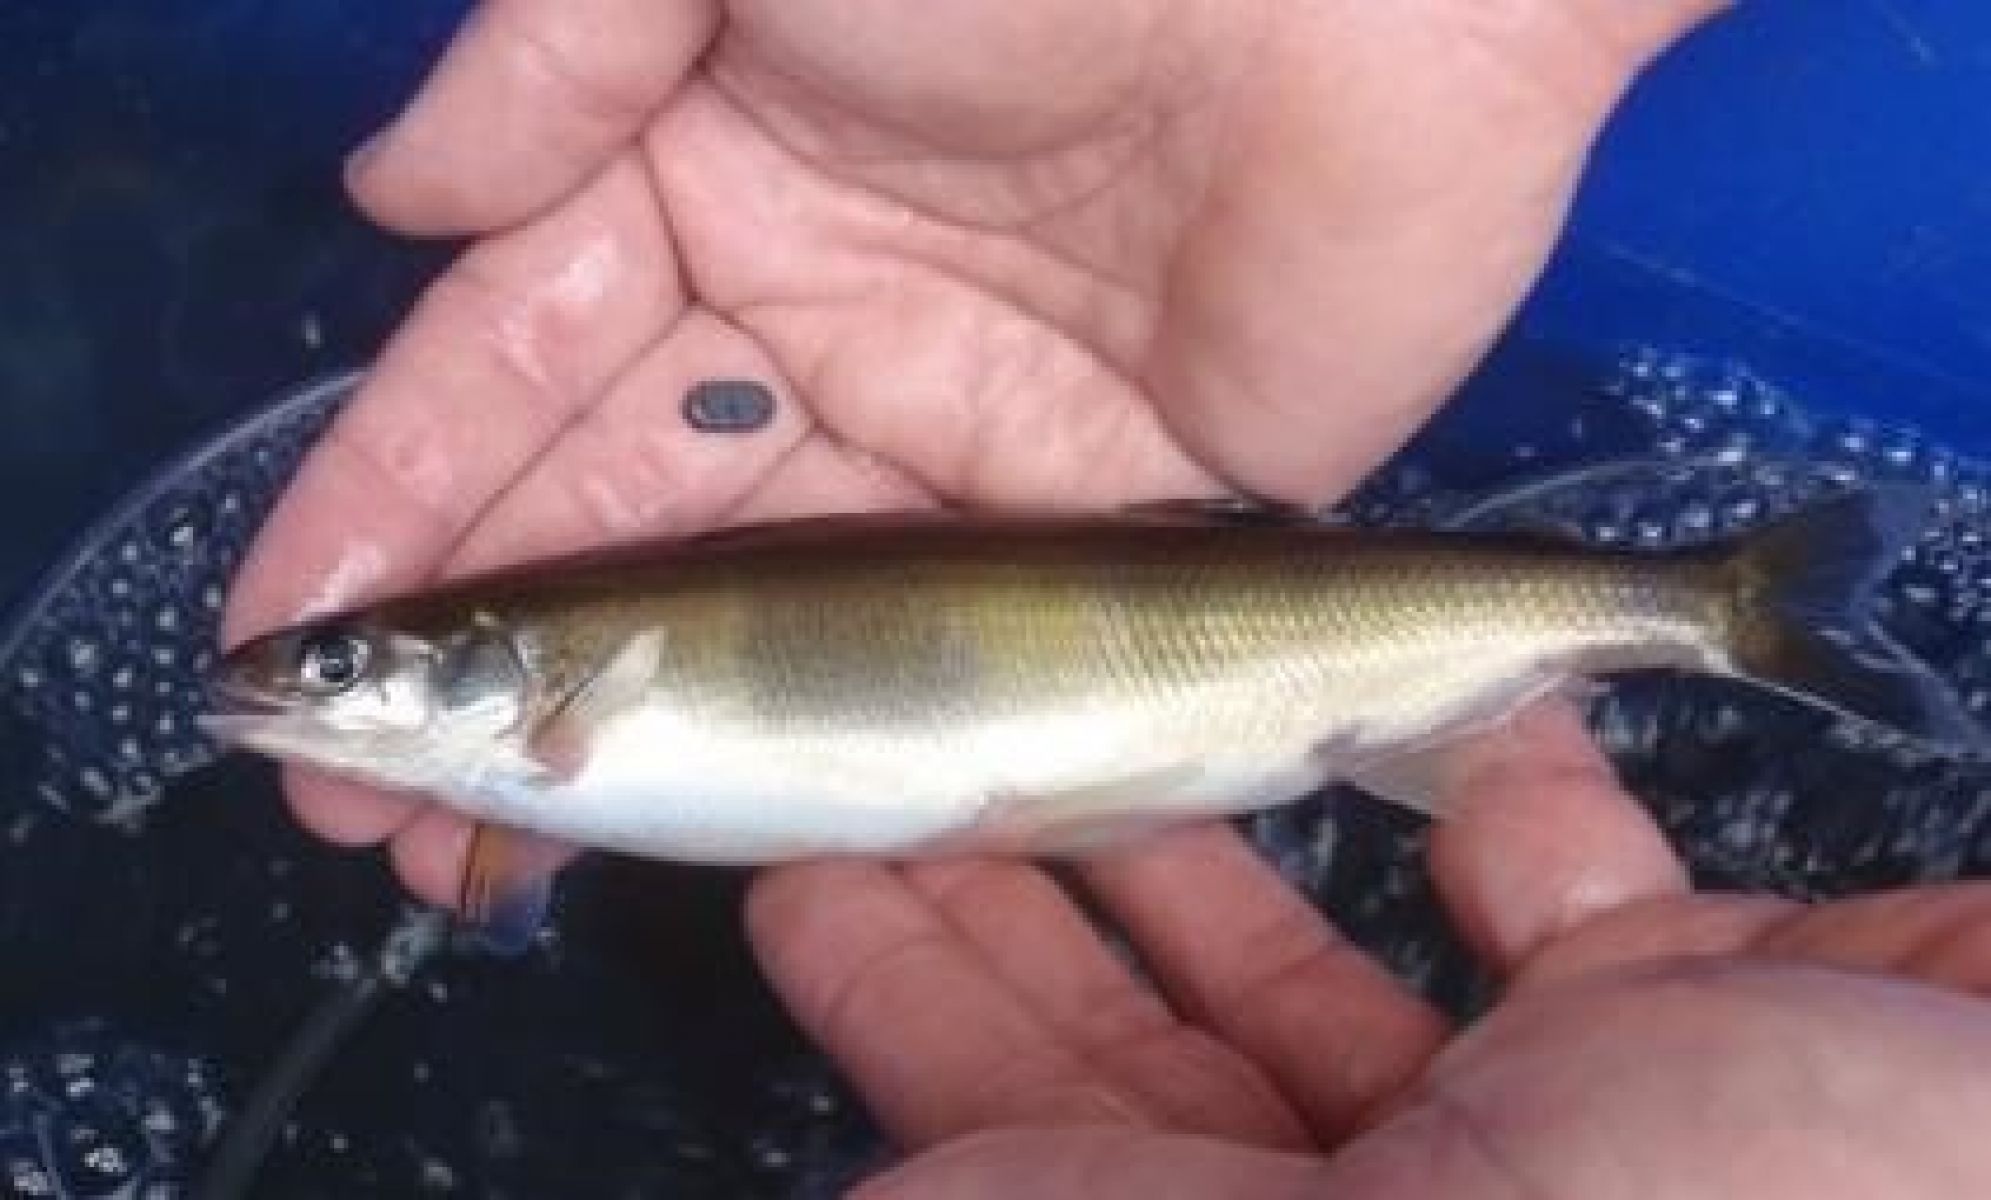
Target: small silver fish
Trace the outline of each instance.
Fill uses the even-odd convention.
[[[1349,530],[1305,522],[1226,520],[1189,501],[1104,516],[972,520],[922,515],[820,518],[732,531],[484,576],[262,637],[225,656],[209,728],[238,745],[389,787],[418,790],[497,829],[525,830],[583,847],[704,863],[757,864],[821,855],[909,856],[963,850],[1065,854],[1164,825],[1276,805],[1339,779],[1429,812],[1434,753],[1570,682],[1629,670],[1670,669],[1743,678],[1941,747],[1975,750],[1985,736],[1952,695],[1870,621],[1871,592],[1922,527],[1927,496],[1885,489],[1832,501],[1730,547],[1661,556],[1611,553],[1548,539]],[[493,841],[473,870],[481,908],[516,890],[525,857]]]

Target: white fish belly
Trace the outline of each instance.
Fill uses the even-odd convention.
[[[808,731],[783,731],[686,715],[662,705],[644,705],[600,726],[579,776],[555,786],[513,790],[490,815],[584,845],[655,857],[720,864],[757,864],[828,855],[907,856],[941,851],[988,849],[1053,853],[1090,849],[1172,823],[1277,805],[1402,753],[1417,752],[1488,724],[1567,677],[1549,656],[1517,648],[1465,656],[1453,651],[1397,656],[1297,680],[1236,680],[1146,703],[1084,705],[1036,715],[921,729],[840,728],[827,721]]]
[[[551,787],[515,789],[489,814],[575,843],[647,856],[717,864],[757,864],[836,854],[894,856],[982,849],[1053,853],[1091,848],[1183,820],[1238,812],[1294,799],[1331,778],[1311,735],[1221,747],[1168,735],[1152,721],[1128,716],[1007,722],[922,741],[858,731],[812,738],[780,738],[688,727],[668,714],[649,708],[603,727],[579,776]]]

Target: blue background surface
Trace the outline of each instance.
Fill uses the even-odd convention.
[[[1524,315],[1521,331],[1578,354],[1639,342],[1740,358],[1808,399],[1917,423],[1963,450],[1986,448],[1984,404],[1991,391],[1991,67],[1991,10],[1975,0],[1746,0],[1661,60],[1629,97],[1603,139],[1564,244]]]

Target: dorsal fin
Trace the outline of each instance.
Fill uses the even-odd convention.
[[[1322,523],[1323,516],[1300,506],[1260,498],[1239,495],[1219,497],[1181,497],[1132,502],[1122,507],[1124,513],[1134,516],[1212,524],[1251,526],[1305,525]]]

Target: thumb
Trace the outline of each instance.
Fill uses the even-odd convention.
[[[718,0],[485,0],[458,32],[450,48],[408,108],[351,158],[347,182],[359,204],[381,223],[411,234],[473,234],[515,224],[568,194],[636,136],[658,107],[673,93],[714,35],[720,20]]]
[[[1327,1160],[1303,1155],[1255,1150],[1208,1138],[1161,1135],[1118,1127],[1037,1129],[1003,1129],[957,1140],[920,1156],[851,1192],[851,1200],[976,1200],[1028,1196],[1036,1200],[1100,1200],[1111,1197],[1252,1197],[1256,1200],[1311,1200],[1324,1194]]]

